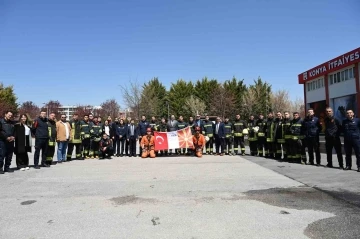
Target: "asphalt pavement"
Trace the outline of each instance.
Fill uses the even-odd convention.
[[[159,157],[155,159],[148,159],[121,157],[110,160],[99,160],[93,159],[64,163],[47,168],[33,169],[0,175],[0,186],[2,190],[0,197],[0,224],[0,238],[158,238],[256,238],[360,238],[360,211],[359,206],[360,173],[311,166],[294,164],[250,156],[205,156],[200,159],[193,157]]]

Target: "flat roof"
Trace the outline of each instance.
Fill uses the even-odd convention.
[[[356,63],[360,62],[360,47],[358,48],[353,50],[342,55],[332,59],[324,63],[313,68],[298,75],[298,82],[299,84],[303,84],[307,82],[322,76],[338,70]]]

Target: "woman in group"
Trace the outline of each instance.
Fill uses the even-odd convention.
[[[30,127],[28,123],[28,117],[24,114],[23,113],[20,117],[20,122],[16,124],[14,128],[15,132],[15,146],[14,153],[16,156],[16,160],[17,168],[21,170],[22,171],[29,170],[29,161],[28,152],[31,152],[31,148],[32,142]]]

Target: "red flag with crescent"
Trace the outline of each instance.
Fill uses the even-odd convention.
[[[168,148],[168,144],[167,133],[165,132],[156,132],[155,130],[154,134],[155,140],[155,150],[167,150]]]

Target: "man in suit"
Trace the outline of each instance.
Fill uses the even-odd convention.
[[[225,136],[225,127],[223,121],[222,123],[220,117],[217,117],[216,120],[215,128],[214,132],[215,138],[216,151],[216,155],[224,156]],[[221,148],[221,154],[220,151],[220,146]]]
[[[130,124],[127,128],[127,140],[129,143],[129,156],[132,157],[136,157],[136,146],[138,135],[139,137],[138,128],[135,126],[133,118],[132,120],[131,118]]]

